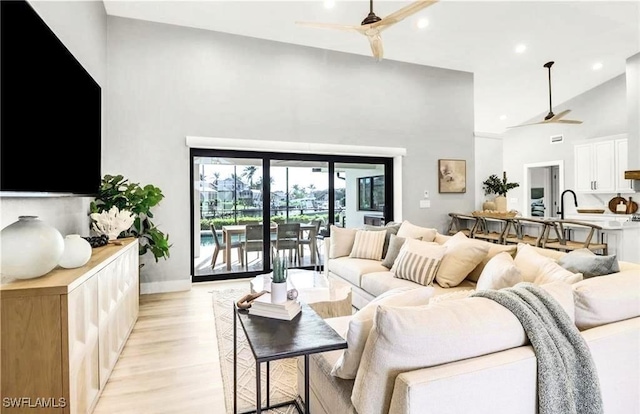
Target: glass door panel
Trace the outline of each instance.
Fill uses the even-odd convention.
[[[250,271],[263,270],[263,240],[254,238],[254,229],[251,225],[262,225],[263,209],[262,181],[263,171],[261,159],[250,159],[222,157],[193,157],[194,179],[193,187],[195,204],[194,209],[195,224],[194,239],[194,276],[217,275]]]
[[[335,185],[334,183],[336,225],[344,227],[353,227],[362,228],[365,224],[378,225],[385,223],[385,203],[386,187],[385,164],[349,163],[335,163]]]
[[[290,267],[307,267],[316,265],[322,262],[323,251],[320,247],[319,236],[321,232],[328,224],[329,191],[328,162],[291,160],[271,160],[270,169],[270,215],[273,229],[272,234],[271,248],[272,256],[277,254],[288,259]]]

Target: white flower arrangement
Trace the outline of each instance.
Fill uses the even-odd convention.
[[[93,221],[92,228],[96,233],[107,235],[110,241],[116,239],[121,232],[130,228],[134,222],[135,218],[131,212],[127,210],[120,210],[114,205],[110,210],[99,213],[93,213],[89,215]]]

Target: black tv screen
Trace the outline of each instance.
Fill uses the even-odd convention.
[[[101,178],[101,88],[29,4],[25,1],[2,1],[0,8],[0,195],[27,195],[33,193],[44,195],[76,195],[93,196],[97,194]]]

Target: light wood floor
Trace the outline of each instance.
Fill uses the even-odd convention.
[[[200,283],[195,283],[190,291],[147,295],[141,295],[139,317],[95,409],[94,414],[119,414],[202,413],[221,414],[225,413],[224,399],[212,305],[211,290],[244,287],[250,283],[246,280]]]

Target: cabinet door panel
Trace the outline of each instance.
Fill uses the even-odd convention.
[[[587,192],[594,191],[593,184],[594,179],[592,175],[592,148],[591,144],[586,144],[584,145],[576,145],[574,149],[575,173],[575,185],[576,191]]]
[[[615,164],[614,141],[605,141],[594,144],[595,166],[595,170],[594,179],[596,183],[595,190],[598,192],[615,192]]]

